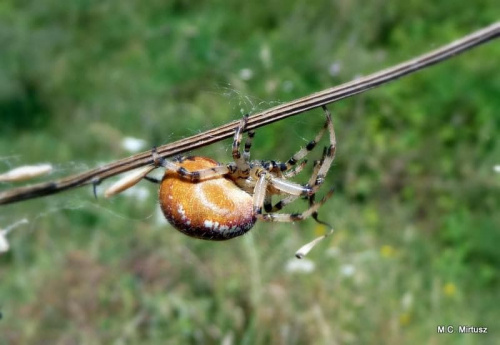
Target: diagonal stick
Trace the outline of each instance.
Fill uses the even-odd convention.
[[[475,47],[500,37],[500,21],[489,26],[465,36],[430,52],[394,66],[355,80],[292,101],[261,112],[248,118],[247,130],[258,128],[280,120],[366,91],[450,58]],[[7,204],[53,194],[73,188],[98,183],[107,178],[153,163],[151,152],[147,151],[85,172],[60,179],[55,181],[40,183],[24,187],[20,187],[0,192],[0,205]],[[199,134],[158,147],[157,152],[159,156],[165,158],[208,145],[232,136],[239,123],[237,120]]]

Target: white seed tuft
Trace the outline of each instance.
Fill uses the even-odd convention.
[[[7,173],[0,174],[0,182],[10,182],[27,180],[33,178],[46,174],[51,172],[53,168],[51,164],[41,164],[37,165],[28,165],[19,167],[6,172]]]
[[[299,259],[303,259],[314,247],[317,244],[328,236],[332,234],[334,230],[332,228],[328,233],[315,239],[312,241],[304,245],[296,251],[295,256]]]
[[[147,144],[145,140],[132,137],[126,137],[124,138],[123,138],[121,143],[123,148],[128,151],[132,153],[137,152],[144,148]]]
[[[0,229],[0,254],[3,253],[7,252],[10,248],[9,241],[8,243],[7,236],[11,230],[19,226],[20,225],[29,223],[27,219],[22,219],[12,224],[5,229]]]
[[[0,254],[2,253],[6,253],[10,248],[9,243],[5,235],[1,230],[0,232]]]

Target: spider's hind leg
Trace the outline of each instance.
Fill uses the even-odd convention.
[[[329,227],[327,228],[332,228],[332,226],[328,223],[324,221],[318,219],[318,211],[316,211],[312,213],[312,217],[316,222],[320,224]],[[311,207],[315,204],[314,200],[315,198],[315,194],[309,197],[309,206]]]
[[[313,202],[311,206],[308,209],[301,213],[281,214],[274,213],[260,214],[256,214],[257,218],[264,221],[275,222],[291,222],[300,221],[305,219],[311,216],[314,218],[313,214],[317,213],[318,209],[332,196],[334,192],[332,188],[319,202]]]

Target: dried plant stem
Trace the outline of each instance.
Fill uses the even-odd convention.
[[[428,53],[386,69],[341,85],[318,92],[310,95],[275,107],[249,117],[247,129],[254,129],[280,120],[357,94],[425,68],[482,44],[499,37],[500,33],[500,22],[491,25]],[[50,182],[36,184],[24,187],[14,188],[0,193],[0,205],[25,200],[57,193],[68,189],[91,184],[97,184],[104,179],[153,163],[151,152],[147,151],[142,153],[123,159],[89,171]],[[170,157],[191,150],[205,146],[232,136],[240,120],[236,120],[227,124],[175,142],[158,147],[157,152],[162,157]]]

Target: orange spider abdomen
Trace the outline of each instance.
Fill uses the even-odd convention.
[[[162,180],[159,192],[159,199],[162,211],[167,219],[174,227],[188,236],[210,240],[226,240],[244,234],[254,225],[256,218],[253,212],[253,202],[252,196],[242,190],[229,179],[223,176],[205,179],[197,182],[193,182],[173,171],[167,170]],[[177,165],[191,172],[219,166],[217,162],[209,158],[201,157],[188,157]]]

